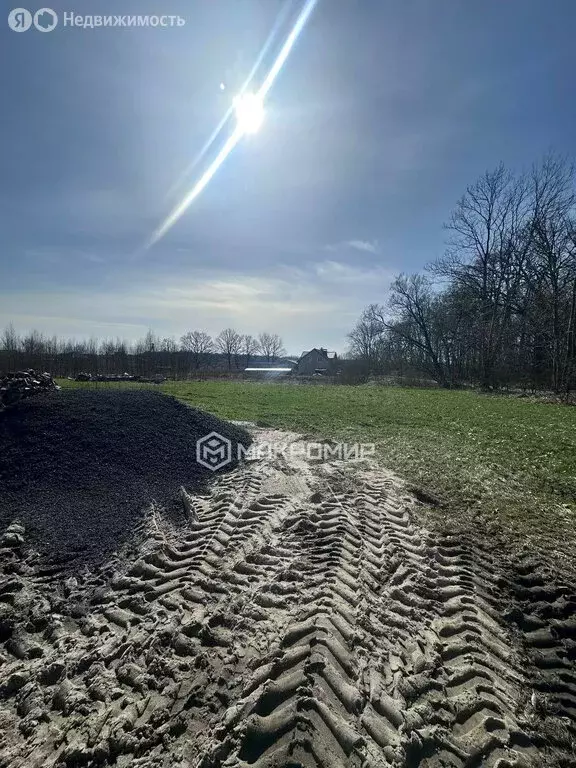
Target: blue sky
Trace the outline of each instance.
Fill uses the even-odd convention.
[[[58,27],[51,33],[11,31],[4,20],[0,26],[0,197],[0,328],[12,320],[19,332],[35,327],[48,335],[139,338],[150,327],[164,337],[199,328],[215,334],[229,325],[244,333],[278,332],[291,352],[322,345],[342,351],[346,336],[365,304],[384,301],[391,278],[400,271],[417,271],[444,251],[443,224],[467,184],[500,161],[521,170],[550,150],[573,155],[576,136],[575,49],[576,5],[572,0],[409,0],[320,0],[267,99],[265,121],[259,133],[243,140],[188,211],[159,243],[147,250],[143,244],[203,171],[211,154],[183,179],[183,175],[231,103],[276,22],[279,34],[259,76],[263,75],[301,5],[295,0],[76,0],[76,4],[57,1],[50,5],[60,14],[178,14],[186,20],[184,27],[83,29]]]

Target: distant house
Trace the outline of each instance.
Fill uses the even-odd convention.
[[[316,375],[335,375],[338,360],[336,352],[330,352],[324,348],[315,348],[307,352],[303,352],[293,371],[294,374],[311,376]]]

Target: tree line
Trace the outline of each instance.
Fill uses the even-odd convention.
[[[565,158],[549,155],[525,173],[515,174],[502,165],[486,173],[466,189],[445,226],[448,236],[446,254],[427,266],[423,273],[397,276],[391,286],[387,305],[373,304],[366,308],[349,336],[351,357],[369,374],[397,374],[403,371],[423,375],[448,388],[471,384],[491,389],[504,386],[570,392],[576,385],[576,178],[574,166]]]
[[[0,336],[0,370],[12,371],[25,368],[47,370],[55,376],[73,376],[83,372],[103,374],[124,373],[146,376],[161,373],[171,378],[183,378],[201,371],[231,371],[243,369],[255,360],[271,363],[286,354],[281,337],[274,333],[264,332],[256,336],[242,334],[231,328],[226,328],[215,337],[201,330],[186,331],[178,341],[173,337],[159,337],[151,330],[133,344],[119,338],[99,340],[95,338],[84,340],[49,337],[34,329],[20,336],[11,323]]]

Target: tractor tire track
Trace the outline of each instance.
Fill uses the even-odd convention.
[[[105,566],[71,576],[54,563],[48,568],[23,542],[0,549],[0,768],[128,766],[199,768],[512,768],[567,768],[573,764],[576,737],[575,588],[561,583],[531,558],[503,559],[478,537],[430,531],[421,524],[418,502],[399,479],[377,467],[280,458],[253,461],[218,478],[202,496],[181,495],[187,523],[178,528],[153,504],[130,549],[118,552]],[[25,530],[15,523],[7,540],[25,541]]]

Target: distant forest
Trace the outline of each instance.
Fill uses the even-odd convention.
[[[190,331],[181,336],[178,342],[173,338],[159,338],[150,329],[143,339],[131,344],[120,339],[99,341],[95,338],[81,340],[47,337],[35,329],[21,337],[10,324],[0,336],[0,371],[13,371],[29,368],[46,371],[57,377],[75,376],[81,373],[100,374],[117,374],[126,373],[145,377],[160,374],[169,378],[182,379],[208,372],[231,372],[241,370],[255,361],[271,364],[286,354],[279,334],[263,332],[256,337],[241,334],[229,327],[214,338],[204,331]]]
[[[448,247],[444,256],[430,264],[422,274],[400,275],[394,280],[386,306],[372,304],[365,309],[350,335],[351,357],[355,359],[359,375],[424,374],[446,388],[473,384],[487,390],[505,386],[568,393],[576,387],[576,190],[574,166],[565,159],[550,155],[526,173],[516,175],[501,165],[469,186],[447,222]]]

